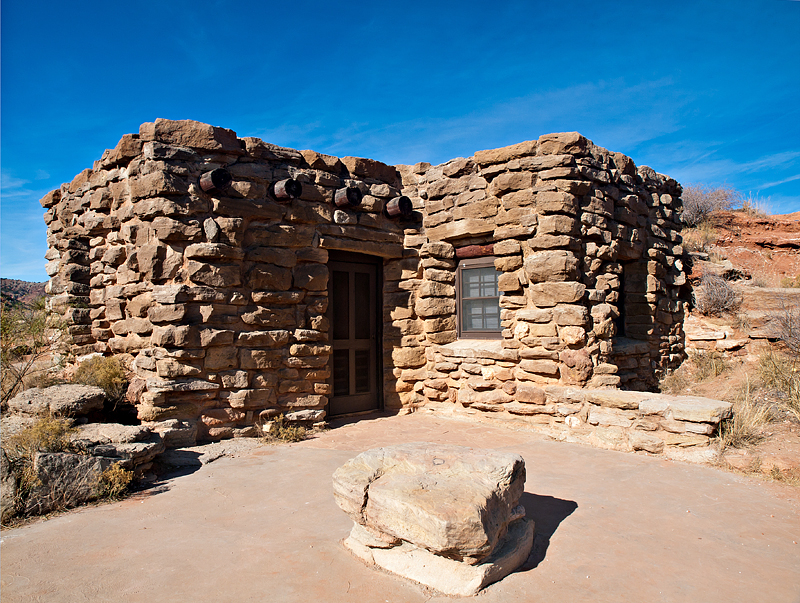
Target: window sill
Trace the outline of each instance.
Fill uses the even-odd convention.
[[[451,355],[455,357],[470,358],[480,358],[496,360],[504,360],[515,361],[517,358],[516,350],[504,349],[502,345],[503,339],[464,339],[462,338],[450,343],[439,346],[438,349],[446,355]]]

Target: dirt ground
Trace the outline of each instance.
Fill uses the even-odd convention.
[[[331,475],[336,468],[362,450],[398,442],[431,441],[516,452],[526,460],[527,480],[522,502],[528,517],[536,522],[536,538],[531,556],[521,569],[481,592],[475,599],[487,603],[656,601],[661,602],[743,602],[796,603],[800,598],[800,489],[707,467],[553,441],[533,433],[432,415],[423,410],[408,416],[373,416],[342,424],[300,444],[253,447],[194,469],[191,473],[166,480],[160,486],[120,502],[85,508],[2,532],[2,600],[9,603],[50,602],[156,603],[178,601],[383,602],[440,603],[456,600],[364,565],[340,546],[352,523],[333,501]]]

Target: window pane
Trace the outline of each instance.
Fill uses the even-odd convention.
[[[492,265],[483,267],[465,268],[460,271],[461,281],[461,298],[460,319],[462,332],[479,331],[501,331],[498,283],[499,272]]]
[[[463,300],[463,309],[462,330],[466,331],[483,330],[500,330],[500,321],[499,304],[498,299],[478,299],[474,300]]]
[[[487,297],[493,297],[497,296],[497,271],[492,267],[485,267],[481,268],[466,269],[462,270],[462,295],[464,298]]]

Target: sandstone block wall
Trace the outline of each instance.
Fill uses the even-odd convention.
[[[496,412],[524,400],[531,385],[621,386],[630,389],[652,389],[663,371],[679,365],[683,357],[684,275],[679,221],[681,185],[647,167],[636,168],[631,159],[619,153],[609,153],[576,133],[550,135],[509,147],[481,152],[434,167],[427,164],[401,167],[405,192],[422,209],[426,242],[420,248],[421,274],[415,282],[415,310],[427,363],[418,370],[395,371],[400,391],[413,390],[422,400],[451,401]],[[499,277],[502,337],[498,342],[457,342],[454,281],[458,259],[492,255]],[[393,324],[408,330],[407,316]]]
[[[328,263],[331,252],[355,252],[379,258],[381,273],[383,408],[399,408],[444,401],[488,410],[529,403],[539,387],[554,384],[651,389],[660,371],[678,364],[683,356],[682,250],[678,222],[681,188],[675,181],[596,146],[576,133],[554,135],[439,165],[389,166],[371,160],[287,149],[197,122],[158,120],[125,137],[89,169],[42,199],[48,231],[48,289],[51,306],[67,316],[76,353],[126,353],[137,377],[130,388],[141,420],[157,428],[181,430],[206,440],[254,433],[253,424],[283,412],[296,420],[321,420],[332,388],[328,309]],[[500,272],[502,338],[476,343],[456,338],[455,269],[460,258],[491,256]],[[221,167],[234,178],[229,187],[205,193],[199,185],[200,176]],[[339,208],[332,202],[336,191],[348,186],[360,189],[364,201],[356,208]],[[388,201],[404,194],[416,209],[411,216],[391,218],[383,211]],[[276,182],[292,177],[303,186],[298,199],[280,199],[275,192]]]
[[[197,425],[199,439],[227,437],[252,430],[253,423],[285,411],[293,418],[312,420],[324,418],[330,386],[327,298],[329,250],[368,253],[384,259],[387,285],[401,277],[394,267],[404,257],[404,223],[383,216],[384,202],[398,195],[400,182],[395,168],[367,159],[332,156],[277,147],[252,138],[239,139],[232,131],[188,121],[160,120],[142,125],[139,134],[127,135],[88,170],[42,199],[48,231],[48,290],[51,305],[67,316],[76,354],[95,352],[130,354],[137,379],[133,384],[140,419],[145,422],[183,421],[185,430]],[[224,192],[205,193],[197,183],[202,173],[225,167],[234,179]],[[332,202],[336,190],[348,186],[360,188],[364,198],[357,211],[336,208]],[[283,202],[274,196],[274,183],[291,176],[302,184],[301,197]]]

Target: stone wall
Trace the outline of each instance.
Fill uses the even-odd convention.
[[[425,335],[426,365],[416,371],[395,371],[400,391],[413,389],[423,400],[446,400],[494,411],[523,402],[539,387],[556,383],[592,387],[619,386],[629,389],[653,389],[663,371],[678,366],[683,358],[683,251],[679,232],[680,184],[645,167],[637,168],[628,157],[598,147],[576,133],[550,135],[506,148],[479,152],[435,167],[425,164],[401,167],[405,193],[423,210],[426,242],[419,250],[422,273],[414,283],[416,316]],[[491,255],[500,274],[502,340],[457,342],[454,281],[458,259]],[[407,317],[393,324],[408,331]]]
[[[251,431],[257,421],[286,411],[292,418],[323,419],[330,386],[327,297],[329,251],[361,252],[384,258],[387,286],[391,285],[396,263],[404,256],[404,223],[383,216],[384,202],[398,195],[399,179],[395,169],[375,161],[280,148],[253,138],[238,139],[234,132],[189,121],[159,121],[143,124],[138,135],[126,135],[92,167],[42,199],[48,231],[48,288],[52,306],[68,316],[75,354],[102,353],[130,354],[138,380],[133,383],[140,420],[150,423],[176,419],[197,425],[199,439],[214,439]],[[205,193],[197,183],[202,174],[224,167],[234,180],[223,192]],[[356,186],[364,195],[357,211],[336,208],[332,202],[336,189]],[[299,199],[279,200],[274,193],[275,182],[292,177],[303,185]]]
[[[254,433],[254,424],[283,412],[295,420],[323,420],[331,389],[327,262],[333,252],[355,252],[378,258],[381,267],[383,408],[398,409],[444,401],[487,410],[507,409],[539,400],[541,388],[552,384],[652,389],[660,372],[679,364],[683,355],[682,247],[677,225],[681,188],[675,181],[596,146],[576,133],[559,134],[454,160],[442,165],[389,166],[372,160],[282,148],[197,122],[158,120],[125,137],[89,169],[42,199],[47,224],[51,306],[67,316],[76,353],[127,354],[136,377],[130,391],[140,419],[158,429],[197,429],[198,439],[214,439]],[[500,275],[502,338],[473,343],[456,337],[455,269],[460,258],[492,256]],[[199,178],[222,167],[233,177],[229,186],[204,191]],[[358,207],[337,207],[333,195],[345,187],[358,188],[364,199]],[[415,212],[390,218],[385,204],[403,194],[412,201]],[[282,198],[275,185],[290,177],[303,188],[297,198]]]

